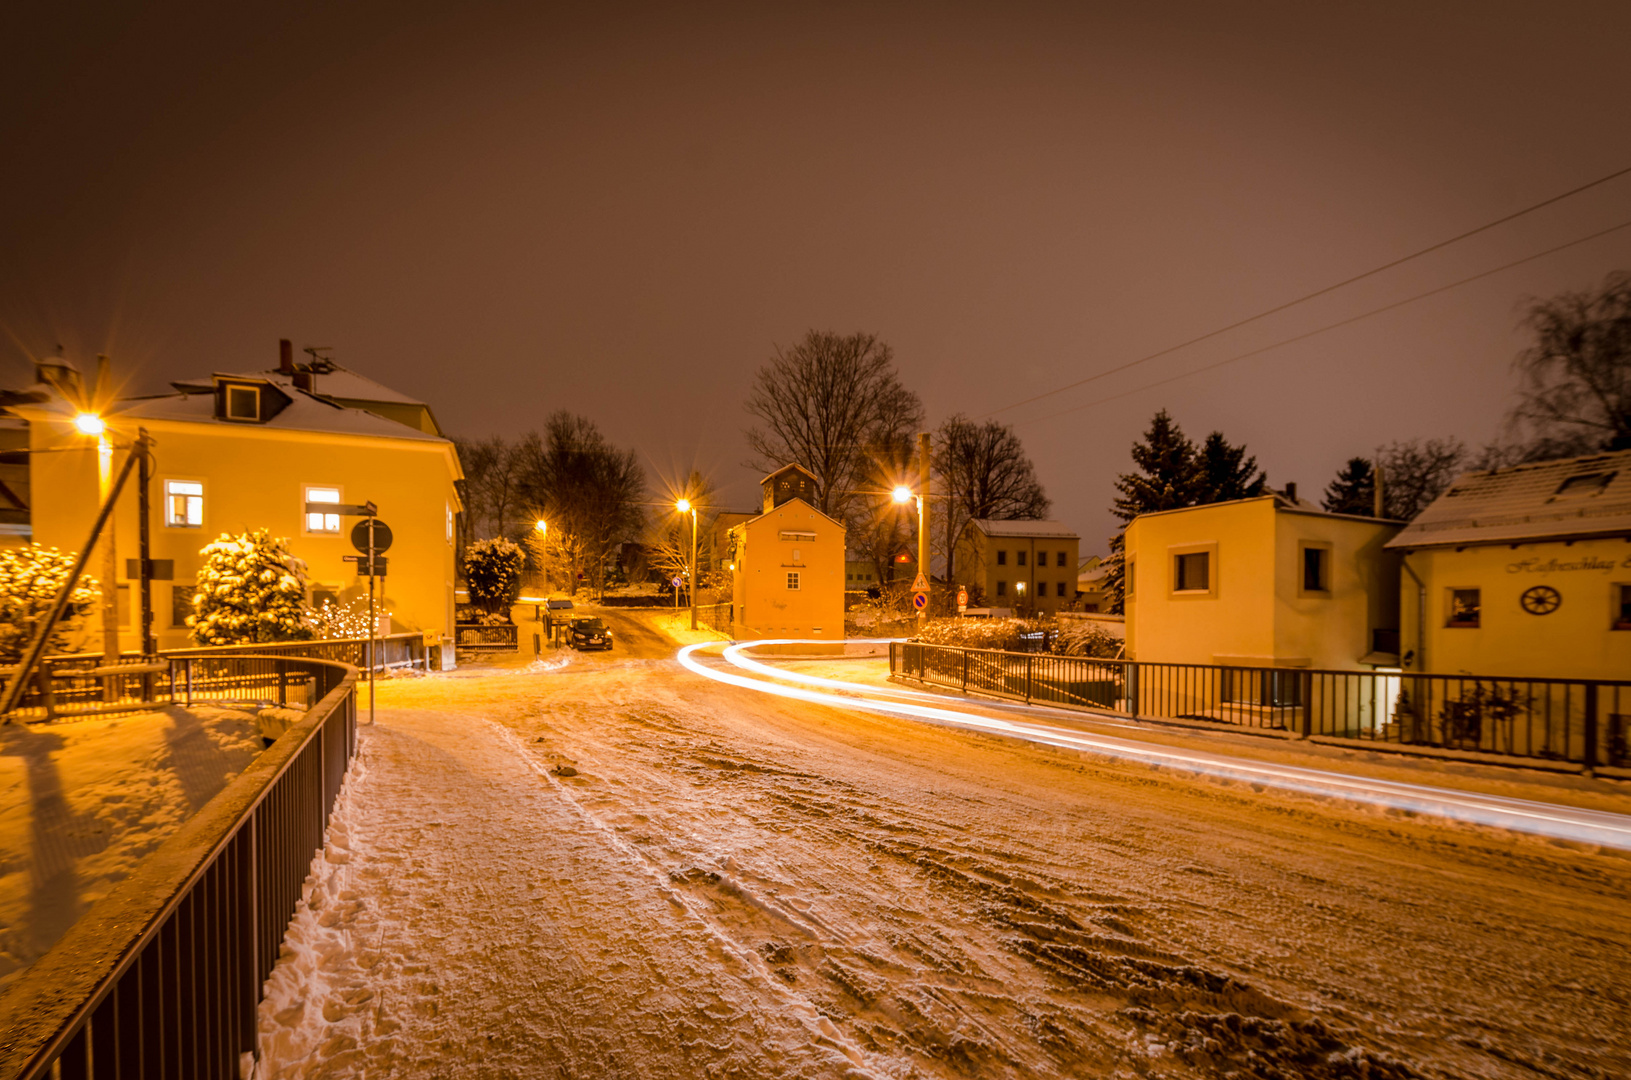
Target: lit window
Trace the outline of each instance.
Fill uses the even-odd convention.
[[[1209,552],[1198,552],[1175,556],[1175,591],[1208,591],[1210,579],[1209,566]]]
[[[341,527],[341,516],[337,513],[313,512],[308,509],[305,515],[305,531],[310,534],[339,534]],[[304,490],[306,504],[338,504],[341,498],[339,488],[308,486]]]
[[[1445,626],[1452,628],[1476,628],[1480,626],[1481,599],[1479,589],[1451,589],[1449,595],[1449,609]]]
[[[167,480],[164,485],[165,505],[165,523],[168,528],[201,528],[203,524],[203,486],[201,482]]]
[[[446,508],[446,539],[449,544],[453,543],[454,539],[454,529],[455,521],[454,512],[449,504]]]
[[[800,589],[800,572],[787,572],[787,587],[789,590],[796,591]]]

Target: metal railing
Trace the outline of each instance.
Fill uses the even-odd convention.
[[[1012,652],[897,642],[890,645],[890,672],[934,685],[1017,699],[1154,719],[1176,719],[1282,731],[1305,737],[1317,736],[1577,763],[1587,767],[1631,767],[1631,681],[1589,680],[1177,664]]]
[[[480,652],[517,651],[519,647],[519,627],[515,624],[456,623],[455,628],[455,649],[461,651]]]
[[[306,715],[67,931],[63,938],[0,996],[0,1080],[63,1078],[231,1077],[241,1075],[240,1058],[254,1049],[257,1006],[356,746],[356,669],[330,662],[269,657],[210,658],[211,665],[237,666],[244,686],[266,676],[268,663],[299,671],[315,702]]]
[[[158,706],[204,700],[254,701],[269,704],[309,704],[311,700],[290,668],[261,663],[276,658],[326,660],[368,670],[368,639],[332,639],[164,650],[156,659],[125,653],[115,665],[102,665],[100,654],[55,656],[43,658],[9,718],[29,722],[134,712]],[[426,652],[421,632],[394,634],[379,641],[375,670],[426,666]],[[257,664],[230,670],[215,661],[244,656],[256,656]],[[12,669],[0,669],[0,674],[8,678]]]

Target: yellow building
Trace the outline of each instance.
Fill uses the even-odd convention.
[[[1042,520],[977,520],[967,523],[957,541],[952,568],[956,582],[968,588],[972,607],[1011,608],[1019,617],[1048,616],[1070,608],[1077,590],[1080,536],[1058,521]]]
[[[733,635],[742,640],[769,638],[844,639],[845,526],[815,509],[816,477],[801,466],[792,463],[762,478],[763,513],[730,529],[733,553]]]
[[[1255,498],[1140,515],[1125,530],[1127,655],[1142,661],[1212,665],[1352,670],[1397,664],[1398,557],[1384,548],[1401,526],[1377,519],[1326,513],[1290,496],[1275,493]]]
[[[292,369],[284,342],[284,366],[247,375],[216,374],[208,380],[177,383],[175,395],[120,402],[107,418],[120,458],[140,427],[153,441],[150,517],[154,630],[160,649],[190,644],[184,623],[201,560],[199,550],[222,534],[267,528],[307,564],[312,602],[366,595],[367,583],[342,556],[356,554],[348,535],[361,518],[306,511],[306,503],[360,504],[371,500],[394,535],[382,589],[392,631],[423,631],[429,647],[451,638],[454,608],[454,515],[461,509],[454,482],[462,477],[453,444],[433,432],[429,410],[375,383],[327,363],[315,391],[308,389],[310,373]],[[76,430],[68,403],[50,396],[37,404],[12,406],[29,424],[33,541],[75,551],[84,543],[98,507],[98,442]],[[122,493],[115,514],[123,649],[140,648],[135,598],[138,521],[137,481],[133,474]],[[321,393],[325,376],[345,389],[354,404],[345,406]],[[363,393],[380,393],[381,407],[407,423],[361,407]]]
[[[1405,667],[1413,671],[1590,679],[1631,679],[1631,450],[1463,475],[1387,545],[1404,558],[1401,604]]]

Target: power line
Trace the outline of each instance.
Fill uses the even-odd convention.
[[[1618,224],[1588,235],[1436,288],[1399,300],[1351,317],[1175,375],[1140,386],[1124,392],[1077,405],[1035,418],[1039,422],[1119,399],[1206,372],[1298,342],[1318,335],[1453,289],[1630,227],[1631,219]]]
[[[1247,325],[1386,271],[1507,223],[1595,187],[1631,173],[1631,167],[1626,167],[1517,211],[1364,272],[1209,332],[1136,359],[983,414],[982,418],[993,416],[1083,385],[1148,362]]]

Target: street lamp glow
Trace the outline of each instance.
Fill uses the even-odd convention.
[[[541,534],[547,534],[547,525],[546,521],[542,519],[538,519],[535,525],[535,530]]]
[[[1026,586],[1026,582],[1017,582],[1016,585],[1017,592],[1021,595],[1025,593]]]
[[[904,485],[894,487],[892,494],[893,501],[898,504],[905,504],[911,501],[913,497],[913,493],[911,489]]]
[[[677,501],[676,506],[677,510],[681,513],[688,513],[691,509],[691,504],[688,499],[682,498]]]
[[[105,430],[105,423],[99,415],[93,413],[83,412],[77,415],[74,420],[75,426],[80,433],[89,436],[101,436]]]

